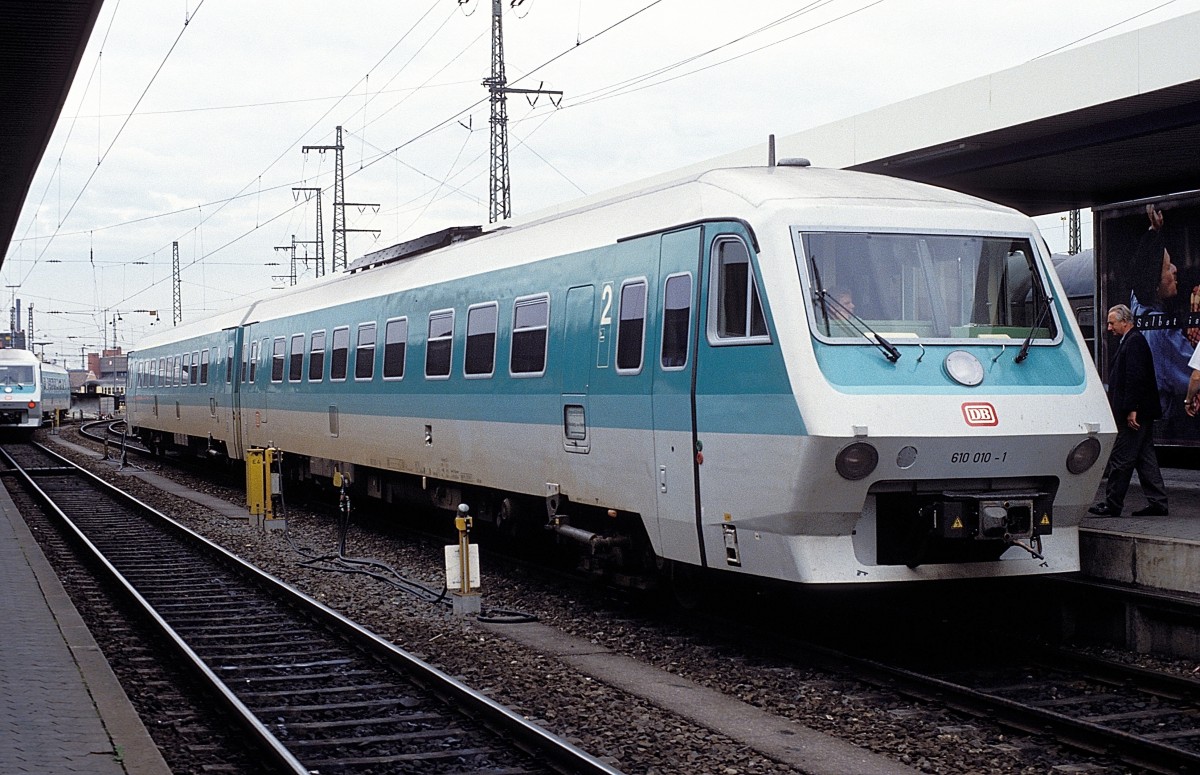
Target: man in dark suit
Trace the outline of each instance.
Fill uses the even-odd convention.
[[[1137,470],[1143,491],[1149,503],[1147,507],[1133,512],[1133,516],[1164,516],[1168,514],[1167,497],[1153,444],[1153,421],[1161,417],[1161,408],[1151,349],[1142,334],[1135,329],[1131,309],[1122,303],[1109,309],[1106,329],[1121,338],[1109,375],[1108,395],[1118,430],[1117,438],[1110,458],[1105,502],[1088,509],[1091,513],[1103,516],[1120,516],[1133,470]]]

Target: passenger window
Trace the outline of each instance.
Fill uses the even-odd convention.
[[[181,369],[181,386],[186,386],[194,383],[194,374],[192,366],[192,355],[186,352],[182,354]]]
[[[303,366],[304,344],[305,336],[302,334],[294,334],[290,341],[288,375],[289,382],[297,382],[301,381],[303,374]]]
[[[286,341],[283,337],[275,337],[273,343],[271,373],[271,382],[283,382],[285,357]]]
[[[427,342],[425,372],[426,377],[433,378],[444,378],[449,376],[451,368],[454,310],[443,310],[430,313]]]
[[[199,380],[199,384],[204,385],[208,385],[208,376],[210,357],[210,352],[207,348],[200,352]]]
[[[259,343],[256,341],[251,343],[248,377],[249,383],[254,384],[257,376],[257,367],[259,355]]]
[[[173,387],[179,387],[182,383],[182,376],[184,375],[183,356],[177,354],[174,358],[173,381]]]
[[[398,379],[403,378],[408,334],[408,322],[406,317],[387,321],[385,330],[384,373],[384,379]]]
[[[544,374],[547,354],[549,297],[543,296],[526,299],[517,299],[514,305],[513,330],[510,363],[511,374],[528,376]]]
[[[692,279],[690,273],[667,277],[664,291],[661,354],[661,364],[664,369],[679,369],[686,366],[689,349],[690,309],[692,294]]]
[[[191,357],[190,384],[195,385],[199,383],[199,368],[200,360],[198,351],[193,351]]]
[[[326,332],[322,330],[313,332],[310,341],[310,351],[308,377],[309,382],[318,382],[322,380],[324,367],[326,336]]]
[[[232,384],[233,380],[234,361],[233,350],[233,346],[229,345],[227,348],[226,363],[226,371],[225,380],[227,384]]]
[[[160,357],[158,361],[157,387],[167,387],[167,367],[165,358]]]
[[[715,269],[714,274],[717,286],[714,296],[716,307],[716,336],[721,339],[749,339],[766,337],[768,333],[748,250],[744,242],[736,238],[725,238],[716,241],[713,248]]]
[[[491,376],[494,371],[495,350],[498,319],[498,307],[496,303],[485,304],[468,309],[467,336],[464,363],[464,373],[469,376]]]
[[[645,315],[646,309],[646,281],[629,281],[621,286],[620,298],[619,319],[617,337],[617,373],[636,373],[641,370],[642,365]]]
[[[373,372],[376,338],[376,323],[366,323],[358,326],[355,365],[355,380],[369,380],[373,378]]]
[[[349,335],[348,327],[334,329],[332,336],[330,380],[345,380],[347,375]]]

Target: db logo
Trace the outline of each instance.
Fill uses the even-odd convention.
[[[994,406],[989,403],[983,402],[976,403],[966,403],[962,404],[961,408],[965,421],[967,425],[976,427],[985,426],[994,426],[998,425],[998,417]]]

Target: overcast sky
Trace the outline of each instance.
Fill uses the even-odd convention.
[[[172,242],[180,244],[182,316],[189,321],[285,285],[290,252],[274,248],[315,239],[315,203],[291,192],[293,186],[321,187],[327,270],[332,259],[333,153],[301,153],[301,145],[333,145],[336,125],[343,126],[346,202],[378,203],[378,208],[347,208],[347,227],[381,232],[348,234],[348,258],[452,225],[488,223],[489,96],[480,82],[490,74],[490,0],[350,0],[106,0],[63,112],[33,183],[0,275],[11,298],[36,306],[34,340],[69,367],[113,337],[127,350],[154,326],[172,324]],[[504,0],[504,46],[509,86],[563,91],[560,104],[511,95],[508,102],[512,208],[515,216],[657,174],[855,114],[1200,9],[1200,0],[739,0],[526,0],[516,9]],[[1038,219],[1053,250],[1065,250],[1067,239],[1060,218]],[[297,266],[301,282],[313,280],[314,262]],[[315,257],[315,245],[300,245],[296,255]],[[1090,244],[1090,216],[1084,213],[1085,244]]]

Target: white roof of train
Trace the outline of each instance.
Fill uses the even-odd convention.
[[[39,358],[32,352],[24,349],[14,348],[0,348],[0,362],[35,365],[41,362]]]
[[[953,191],[886,176],[810,167],[781,166],[713,169],[667,183],[574,207],[568,204],[521,221],[511,222],[475,238],[353,274],[344,274],[269,295],[262,300],[146,337],[137,347],[158,346],[250,322],[271,319],[377,296],[388,291],[446,281],[613,243],[615,239],[711,218],[769,219],[773,210],[810,209],[812,222],[837,226],[873,225],[917,226],[916,212],[938,213],[941,224],[953,223],[964,230],[1031,230],[1032,221],[1015,210]]]

